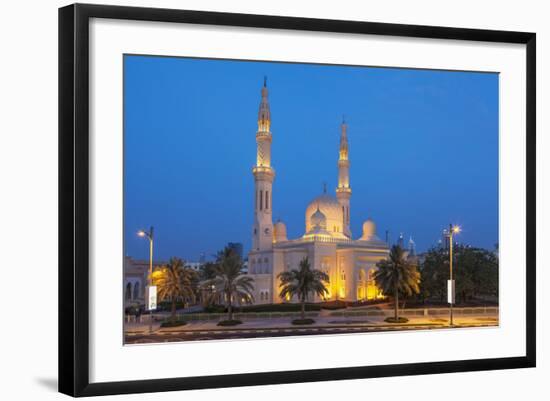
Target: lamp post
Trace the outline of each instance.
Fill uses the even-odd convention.
[[[449,255],[450,277],[448,287],[448,291],[449,293],[448,298],[450,306],[450,326],[453,326],[453,306],[455,295],[455,287],[453,277],[453,235],[460,233],[460,227],[456,225],[454,226],[450,223],[448,232],[449,238]]]
[[[149,292],[152,285],[153,261],[153,249],[154,229],[152,225],[149,231],[141,230],[138,232],[138,236],[143,237],[147,237],[149,240],[149,266],[148,285],[148,289],[147,294],[149,297]],[[147,298],[147,307],[149,310],[149,332],[152,332],[152,308],[149,308],[149,301]]]

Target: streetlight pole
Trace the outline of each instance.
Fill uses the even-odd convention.
[[[141,237],[147,237],[149,240],[149,265],[148,286],[148,293],[152,286],[153,262],[153,249],[154,229],[151,225],[149,232],[142,230],[137,233]],[[147,299],[147,304],[149,311],[149,332],[152,333],[152,322],[153,324],[152,309],[149,307]]]
[[[460,226],[453,226],[451,223],[449,226],[449,258],[450,274],[450,278],[448,287],[448,291],[450,292],[449,298],[450,308],[450,326],[453,327],[453,304],[455,300],[455,287],[453,279],[453,234],[460,232]]]

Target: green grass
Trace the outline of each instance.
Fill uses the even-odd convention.
[[[304,319],[296,319],[291,322],[294,325],[309,325],[314,323],[316,322],[312,319],[308,318]]]

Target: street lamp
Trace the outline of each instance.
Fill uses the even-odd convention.
[[[450,306],[450,326],[453,326],[453,305],[455,298],[455,287],[453,277],[453,238],[454,234],[457,234],[461,232],[460,226],[450,224],[448,233],[449,239],[449,258],[450,274],[450,278],[448,284],[448,299]]]
[[[148,285],[147,298],[149,298],[149,292],[152,286],[153,262],[153,249],[154,229],[152,225],[149,231],[141,230],[136,234],[140,237],[147,237],[149,240],[149,268]],[[149,332],[152,332],[152,308],[149,307],[149,299],[147,299],[146,303],[149,310]]]

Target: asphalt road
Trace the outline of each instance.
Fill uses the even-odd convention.
[[[255,329],[248,328],[244,329],[234,328],[225,328],[217,330],[182,330],[180,331],[172,329],[168,331],[159,330],[152,333],[143,332],[137,333],[125,333],[125,344],[140,344],[208,340],[217,340],[251,338],[292,336],[334,334],[379,332],[413,330],[453,329],[457,328],[486,327],[497,326],[499,323],[472,323],[470,324],[463,324],[452,328],[445,324],[423,324],[389,325],[385,326],[381,325],[361,326],[336,326],[291,327]]]

